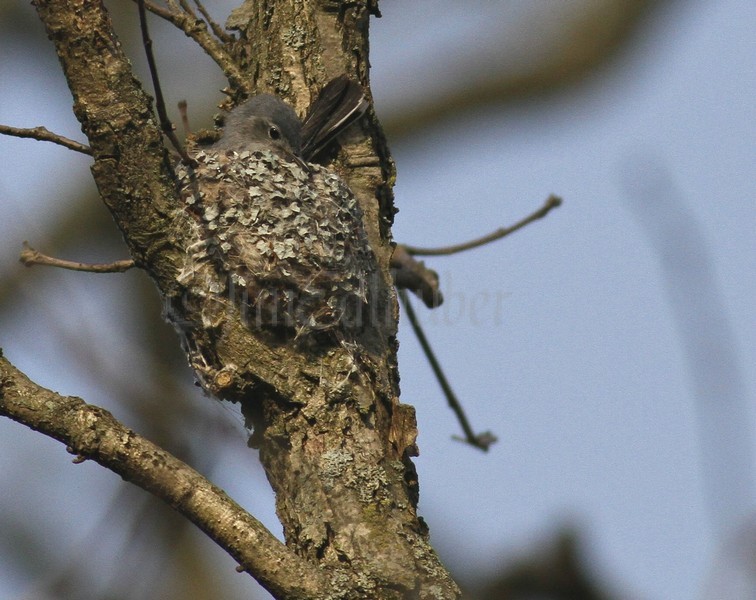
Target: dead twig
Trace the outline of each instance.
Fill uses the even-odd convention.
[[[210,33],[205,22],[195,18],[178,8],[168,9],[147,0],[132,0],[136,2],[144,1],[146,10],[170,22],[198,44],[205,52],[221,69],[234,89],[239,89],[249,92],[249,78],[244,75],[236,62],[229,52],[225,49],[223,44]]]
[[[483,237],[463,243],[446,247],[434,248],[424,248],[405,245],[404,248],[410,255],[417,256],[430,256],[449,255],[478,247],[492,242],[502,238],[539,219],[543,218],[553,209],[561,205],[562,199],[558,196],[551,194],[542,207],[527,217],[507,228],[501,228]]]
[[[489,448],[497,439],[491,432],[487,431],[476,435],[471,427],[462,407],[445,376],[437,359],[428,341],[412,307],[405,289],[399,289],[398,295],[411,326],[422,348],[441,387],[449,405],[455,414],[465,435],[464,439],[454,435],[457,440],[463,441],[472,446],[487,452]]]
[[[191,132],[191,130],[188,117],[187,102],[186,100],[182,100],[178,102],[178,107],[184,132],[184,136],[187,137]]]
[[[109,273],[124,272],[135,267],[135,262],[131,259],[121,260],[109,263],[86,263],[71,261],[60,259],[43,254],[34,249],[25,241],[23,244],[23,249],[20,255],[20,260],[25,266],[30,267],[36,265],[40,265],[56,267],[70,270],[97,273]]]
[[[152,51],[152,41],[149,34],[146,16],[145,4],[144,0],[138,0],[138,9],[143,43],[145,50],[154,90],[156,103],[156,107],[162,131],[169,140],[182,159],[185,164],[194,166],[196,164],[194,160],[190,158],[185,149],[176,136],[174,126],[168,118],[153,52]]]
[[[92,150],[89,146],[54,133],[42,126],[31,128],[20,128],[4,125],[0,125],[0,134],[18,137],[35,139],[41,141],[46,141],[54,143],[84,154],[92,155]]]

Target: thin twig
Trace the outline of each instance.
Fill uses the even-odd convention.
[[[148,1],[149,0],[145,0],[144,4],[146,9],[156,15],[164,19],[172,22],[174,17],[173,13],[168,9]],[[138,3],[139,0],[132,0]]]
[[[25,241],[23,244],[24,247],[20,255],[20,260],[25,266],[30,267],[36,265],[40,265],[56,267],[70,270],[97,273],[107,273],[124,272],[136,266],[134,260],[130,259],[121,260],[109,263],[85,263],[66,260],[48,256],[39,252],[33,248]]]
[[[405,290],[398,290],[399,298],[414,332],[422,348],[441,387],[450,407],[455,414],[465,434],[465,438],[454,437],[484,451],[488,451],[489,447],[498,439],[492,433],[487,431],[480,434],[475,434],[468,421],[461,404],[452,390],[415,314]]]
[[[184,136],[187,137],[191,132],[191,130],[188,117],[187,102],[186,100],[182,100],[178,102],[178,107],[184,132]]]
[[[501,228],[487,235],[480,238],[456,245],[438,248],[424,248],[405,245],[405,250],[410,254],[415,256],[420,255],[428,256],[435,255],[448,255],[460,252],[481,246],[492,242],[502,238],[535,221],[544,217],[553,209],[561,205],[562,199],[558,196],[551,194],[542,207],[527,217],[507,228]]]
[[[196,164],[194,160],[190,158],[185,149],[179,141],[175,134],[174,127],[168,118],[157,70],[156,64],[152,50],[152,41],[149,35],[144,0],[138,0],[138,8],[142,35],[142,39],[146,54],[156,100],[156,107],[158,114],[162,131],[166,136],[179,154],[185,164],[190,165]]]
[[[187,0],[178,0],[181,8],[186,13],[190,16],[193,20],[198,21],[200,20],[197,15],[194,11],[189,4]],[[175,10],[177,7],[174,0],[168,0],[169,5],[171,5],[171,8]]]
[[[24,138],[30,138],[42,141],[49,141],[75,151],[92,156],[92,150],[89,146],[54,133],[42,126],[31,128],[18,128],[4,125],[0,125],[0,134]]]
[[[195,4],[206,21],[210,26],[213,32],[219,39],[225,43],[229,43],[235,39],[230,35],[215,21],[211,17],[200,0],[194,0]]]
[[[245,76],[232,56],[227,52],[222,43],[209,32],[206,23],[200,20],[194,20],[185,12],[178,10],[169,10],[148,0],[144,0],[145,9],[168,21],[185,33],[188,37],[192,38],[221,69],[234,89],[240,89],[249,92],[249,77]],[[138,3],[142,0],[133,0]]]

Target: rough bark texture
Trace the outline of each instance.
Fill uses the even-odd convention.
[[[132,73],[100,0],[36,0],[35,4],[58,54],[74,98],[74,110],[93,149],[93,174],[101,194],[122,232],[136,262],[152,276],[165,299],[168,312],[183,334],[191,362],[206,389],[220,397],[239,403],[256,426],[261,459],[277,497],[277,508],[290,550],[321,570],[329,581],[327,594],[318,593],[310,597],[355,598],[457,598],[460,593],[428,543],[427,530],[416,512],[418,481],[410,457],[416,453],[414,411],[400,404],[396,363],[396,304],[389,273],[393,166],[374,115],[363,126],[365,138],[346,147],[337,166],[362,206],[369,239],[380,265],[375,316],[359,339],[356,354],[340,346],[318,349],[298,347],[246,326],[234,301],[223,297],[210,298],[197,282],[211,286],[219,275],[210,270],[188,280],[181,275],[190,248],[200,240],[191,218],[178,199],[171,166],[147,96]],[[236,90],[240,97],[252,91],[272,91],[286,98],[302,113],[315,93],[330,77],[346,72],[367,86],[369,6],[364,2],[343,3],[287,0],[246,2],[231,15],[228,25],[241,35],[229,50],[250,84]],[[308,597],[307,593],[290,595],[266,583],[277,597]],[[243,565],[261,580],[253,565]]]
[[[306,599],[322,596],[329,586],[323,573],[314,566],[294,555],[259,522],[248,514],[223,492],[190,467],[120,423],[106,410],[86,403],[79,398],[59,395],[32,382],[5,359],[0,351],[0,414],[7,416],[66,444],[68,451],[78,456],[76,462],[86,459],[95,461],[156,496],[192,521],[231,555],[277,598]]]

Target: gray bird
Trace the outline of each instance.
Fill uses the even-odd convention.
[[[367,321],[371,278],[378,268],[364,228],[362,211],[350,189],[338,175],[317,164],[305,164],[300,155],[302,125],[293,110],[278,97],[260,94],[228,113],[222,138],[210,147],[192,154],[198,165],[192,170],[181,166],[177,170],[185,205],[200,228],[204,243],[194,251],[185,270],[187,279],[212,265],[218,281],[225,281],[225,289],[212,289],[206,293],[231,295],[242,311],[249,327],[312,343],[344,343],[360,333]],[[343,128],[348,110],[341,106],[342,115],[329,122],[329,110],[320,110],[321,125],[310,125],[309,147],[318,151]]]
[[[293,109],[279,98],[269,94],[259,94],[230,111],[226,117],[222,137],[212,147],[217,150],[242,152],[247,151],[269,150],[282,156],[301,156],[301,136],[302,124]]]
[[[282,154],[292,154],[306,161],[312,161],[327,148],[329,144],[365,113],[368,107],[368,101],[361,86],[343,75],[330,81],[320,92],[310,107],[302,124],[293,109],[276,96],[268,94],[260,94],[233,109],[226,117],[222,137],[213,147],[222,150],[249,151],[266,148]]]

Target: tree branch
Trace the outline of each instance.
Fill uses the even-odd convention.
[[[562,199],[558,196],[552,194],[547,199],[542,207],[522,220],[507,228],[501,228],[485,236],[460,244],[438,248],[425,248],[406,245],[403,246],[404,250],[411,255],[416,256],[449,255],[478,247],[498,240],[510,234],[531,223],[544,217],[553,209],[561,205]]]
[[[222,491],[190,467],[117,421],[107,410],[85,403],[81,398],[61,395],[35,384],[0,354],[0,414],[64,443],[68,452],[77,456],[76,462],[91,459],[157,497],[193,522],[238,562],[242,570],[249,572],[276,598],[299,599],[323,597],[329,588],[323,572],[291,552],[258,521],[247,513]]]
[[[443,302],[443,297],[439,287],[439,279],[436,272],[426,267],[424,262],[415,260],[403,244],[397,244],[391,257],[391,263],[395,285],[400,289],[408,289],[418,296],[428,308],[438,308]]]
[[[486,452],[497,439],[495,435],[488,431],[478,434],[474,432],[466,416],[461,404],[446,377],[419,322],[405,290],[399,290],[398,295],[413,330],[429,363],[449,405],[455,414],[465,435],[464,439],[455,436],[455,439],[466,442],[470,445]]]
[[[92,151],[89,146],[54,133],[41,126],[33,128],[20,128],[4,125],[0,125],[0,134],[24,138],[30,138],[42,141],[49,141],[75,151],[92,156]]]
[[[152,39],[150,39],[144,0],[137,0],[140,26],[143,44],[145,51],[154,90],[157,113],[159,118],[161,129],[183,161],[187,165],[196,166],[196,163],[188,155],[185,148],[179,141],[175,133],[175,128],[168,117],[156,64],[152,48]]]
[[[245,76],[232,56],[226,49],[209,31],[206,23],[179,9],[177,5],[172,2],[172,9],[167,9],[149,1],[145,1],[145,6],[147,10],[171,23],[196,42],[221,69],[233,87],[249,92],[249,78]]]
[[[406,105],[383,124],[392,139],[403,136],[414,140],[423,128],[434,126],[445,119],[456,118],[483,108],[523,102],[526,98],[555,93],[594,74],[598,67],[605,66],[623,47],[627,46],[652,11],[662,9],[666,3],[652,0],[606,0],[601,2],[585,3],[580,17],[564,24],[564,34],[550,42],[558,44],[552,51],[534,59],[528,69],[502,69],[499,73],[482,78],[468,79],[454,91],[441,94],[424,94],[420,100],[411,105]],[[449,70],[451,74],[474,72],[480,60],[480,51],[476,48],[475,53],[457,57],[455,68]],[[501,42],[498,52],[505,53],[508,48]],[[507,36],[499,35],[497,39],[504,40]],[[474,94],[469,93],[471,88],[476,90]]]
[[[225,43],[229,43],[234,41],[234,37],[225,32],[221,26],[216,22],[212,18],[200,0],[194,0],[195,4],[205,20],[209,25],[215,36]]]
[[[23,244],[24,248],[20,254],[20,260],[25,266],[29,267],[39,265],[49,266],[71,270],[96,273],[109,273],[124,272],[135,267],[135,262],[131,259],[127,259],[116,261],[109,263],[85,263],[60,259],[43,254],[33,248],[25,241]]]

